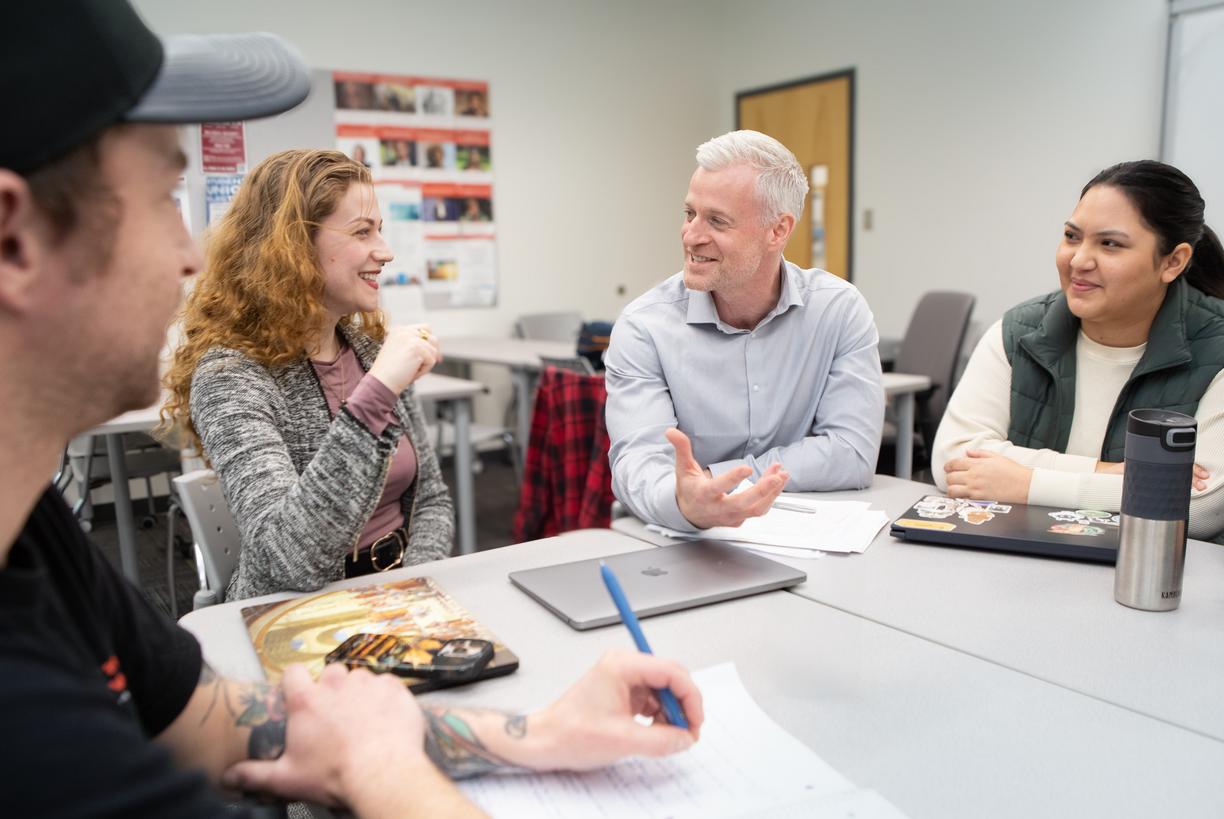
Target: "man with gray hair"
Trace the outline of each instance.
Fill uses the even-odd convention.
[[[741,524],[747,518],[765,513],[781,491],[827,491],[869,486],[880,446],[884,408],[875,323],[865,300],[852,285],[825,271],[799,268],[783,258],[783,250],[803,207],[809,184],[794,155],[775,139],[754,131],[734,131],[700,145],[684,208],[684,269],[628,305],[614,327],[607,356],[607,419],[614,493],[639,518],[683,531]],[[749,490],[728,494],[747,477],[754,482]]]

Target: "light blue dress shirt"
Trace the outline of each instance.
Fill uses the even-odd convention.
[[[790,473],[787,491],[829,491],[870,486],[880,446],[884,412],[877,328],[865,300],[853,285],[823,270],[806,270],[784,261],[781,268],[782,286],[778,303],[751,332],[720,321],[711,293],[687,290],[680,272],[629,304],[615,324],[606,356],[607,424],[611,442],[610,457],[615,495],[640,519],[689,532],[695,529],[680,513],[675,496],[675,453],[663,433],[674,425],[691,438],[695,459],[716,475],[742,463],[752,467],[754,481],[772,464],[779,463]]]

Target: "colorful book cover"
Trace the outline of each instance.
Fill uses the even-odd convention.
[[[244,608],[242,614],[253,644],[269,682],[278,682],[285,666],[302,662],[316,679],[323,669],[325,656],[352,635],[359,633],[392,634],[412,639],[429,636],[440,639],[477,638],[494,643],[495,654],[481,674],[480,679],[512,673],[518,666],[518,658],[431,578],[419,577],[389,583],[339,590]],[[437,682],[404,678],[414,692],[440,686]]]

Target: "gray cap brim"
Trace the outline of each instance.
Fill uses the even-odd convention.
[[[164,60],[157,77],[138,103],[123,116],[123,121],[172,124],[245,120],[274,115],[293,108],[306,98],[310,90],[310,73],[297,51],[277,36],[269,33],[247,33],[228,35],[177,35],[163,38]]]

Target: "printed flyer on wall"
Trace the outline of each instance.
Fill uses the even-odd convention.
[[[245,175],[239,174],[210,174],[205,176],[206,225],[211,225],[218,221],[228,210]]]
[[[201,169],[203,173],[235,174],[246,171],[245,131],[243,122],[229,122],[225,123],[204,123],[200,125],[201,156]]]
[[[396,256],[386,267],[380,283],[390,303],[393,288],[419,287],[426,309],[494,306],[497,298],[496,244],[489,90],[487,82],[333,71],[337,149],[368,167],[375,181],[387,240]]]

